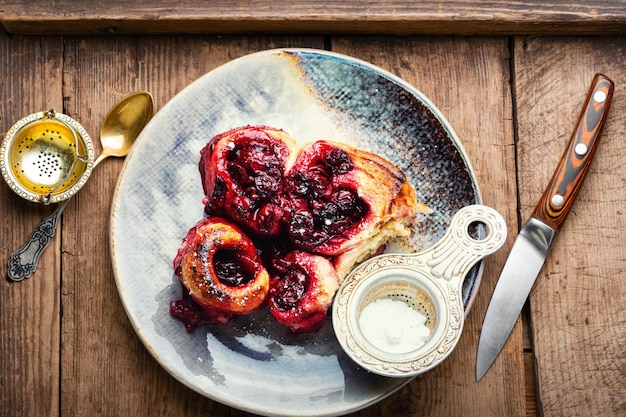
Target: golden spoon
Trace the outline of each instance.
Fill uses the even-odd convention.
[[[128,95],[123,98],[110,109],[103,122],[100,133],[100,139],[103,148],[102,152],[93,164],[92,169],[109,156],[123,157],[127,155],[136,139],[153,115],[153,100],[150,92],[140,91]],[[61,203],[53,213],[42,221],[31,234],[27,242],[10,256],[8,263],[8,277],[14,281],[19,281],[32,275],[37,267],[39,259],[42,253],[49,244],[57,226],[59,218],[70,200],[69,198]]]

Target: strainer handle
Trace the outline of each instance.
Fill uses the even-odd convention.
[[[443,238],[434,246],[418,255],[424,259],[426,264],[431,268],[430,273],[437,278],[444,278],[449,281],[454,279],[461,285],[467,272],[479,261],[486,256],[495,252],[503,245],[507,235],[507,227],[505,219],[496,210],[487,206],[477,204],[463,207],[455,214],[447,231]],[[470,228],[474,223],[486,226],[485,236],[476,239],[470,235]]]
[[[37,268],[40,257],[49,244],[55,232],[60,216],[70,200],[69,198],[60,204],[52,214],[47,217],[34,229],[26,243],[18,249],[9,257],[8,266],[8,277],[14,281],[20,281],[31,276]]]

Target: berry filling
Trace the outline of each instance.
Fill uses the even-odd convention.
[[[312,252],[327,255],[336,255],[343,242],[350,238],[350,230],[367,216],[369,208],[365,201],[358,195],[355,181],[353,177],[354,164],[347,152],[323,141],[318,141],[303,150],[286,177],[286,189],[292,205],[292,209],[287,220],[287,235],[298,248]]]
[[[276,263],[278,270],[277,274],[272,277],[268,303],[271,314],[280,323],[297,333],[318,331],[322,327],[339,281],[333,266],[327,258],[301,251],[292,251]]]
[[[292,266],[278,279],[272,289],[272,298],[277,307],[282,310],[292,310],[297,307],[297,306],[302,299],[306,291],[308,276],[307,272],[297,266]]]
[[[283,176],[286,162],[290,155],[290,144],[269,135],[267,131],[261,128],[248,127],[244,129],[227,132],[212,139],[201,152],[200,170],[205,192],[205,210],[208,215],[225,216],[242,225],[254,233],[265,236],[275,236],[282,230],[286,204],[283,195]]]
[[[246,269],[243,260],[235,250],[231,249],[225,249],[223,250],[218,250],[213,256],[214,271],[219,281],[231,287],[236,287],[245,285],[251,281],[254,276],[254,272]]]
[[[188,331],[203,323],[227,323],[233,316],[254,311],[266,303],[271,314],[277,321],[296,333],[318,331],[323,324],[339,283],[354,264],[376,252],[389,238],[410,233],[403,223],[414,215],[417,205],[416,195],[401,170],[378,156],[341,144],[324,141],[313,142],[296,151],[296,141],[283,131],[262,126],[248,126],[227,131],[212,138],[202,150],[199,169],[205,195],[203,202],[207,217],[190,229],[174,261],[175,272],[184,286],[182,299],[170,302],[170,313],[183,321]]]
[[[179,319],[184,323],[185,329],[189,332],[195,329],[199,325],[203,323],[211,323],[213,320],[204,316],[203,309],[198,304],[193,301],[187,292],[183,292],[183,298],[178,300],[174,300],[170,302],[170,313],[175,317]]]

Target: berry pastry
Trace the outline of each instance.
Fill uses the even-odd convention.
[[[225,216],[256,234],[264,236],[275,236],[282,230],[286,204],[284,200],[283,179],[286,164],[296,147],[296,141],[282,130],[259,126],[247,126],[242,128],[233,129],[214,137],[201,151],[200,171],[205,197],[205,210],[208,215]]]
[[[182,313],[201,315],[198,321],[225,323],[233,316],[239,314],[246,314],[256,310],[263,305],[269,290],[269,276],[252,241],[234,224],[217,217],[206,217],[189,230],[174,260],[175,273],[192,300],[202,309],[201,313],[185,303],[185,298],[170,305],[170,311],[179,318]]]
[[[174,261],[175,272],[184,287],[183,298],[170,303],[170,313],[182,320],[189,331],[201,323],[226,323],[235,315],[251,313],[267,302],[271,316],[295,333],[312,332],[321,329],[339,284],[355,264],[381,251],[391,238],[410,235],[410,224],[417,213],[430,211],[425,205],[418,203],[415,192],[402,170],[380,156],[340,143],[322,140],[310,143],[299,149],[294,138],[281,130],[263,126],[245,126],[214,136],[201,151],[199,169],[205,196],[203,200],[208,217],[198,222],[187,234]]]
[[[347,145],[328,141],[318,141],[307,145],[301,151],[285,175],[286,189],[291,206],[287,222],[287,234],[296,247],[302,250],[334,258],[335,265],[341,279],[347,274],[354,264],[373,254],[392,237],[410,235],[407,225],[417,212],[428,212],[427,207],[417,202],[415,192],[402,171],[386,160],[374,154],[357,149]]]
[[[324,257],[300,251],[291,251],[279,262],[273,264],[280,270],[272,277],[268,302],[270,311],[275,319],[295,333],[314,332],[321,328],[338,287],[338,278],[332,263]]]

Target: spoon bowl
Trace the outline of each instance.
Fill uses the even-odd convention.
[[[333,305],[333,327],[340,344],[346,353],[362,367],[374,373],[390,377],[408,377],[423,373],[437,366],[452,352],[461,336],[465,316],[462,292],[463,281],[468,271],[484,257],[498,250],[504,243],[507,233],[506,223],[500,214],[491,208],[480,205],[471,205],[463,208],[456,213],[444,237],[432,247],[416,254],[388,254],[380,255],[360,264],[345,278],[336,295]],[[378,326],[375,330],[380,337],[371,338],[371,324],[363,323],[364,309],[380,300],[391,300],[403,303],[422,316],[423,325],[428,336],[424,339],[410,336],[411,332],[402,328],[412,315],[404,317],[396,316]],[[402,349],[397,349],[400,342]]]
[[[153,99],[149,92],[139,91],[131,94],[124,97],[112,108],[108,112],[103,121],[100,133],[100,140],[103,148],[101,153],[94,163],[94,166],[109,156],[124,157],[128,154],[137,137],[151,118],[153,114]]]
[[[100,138],[102,145],[102,152],[95,161],[89,160],[89,172],[105,159],[110,156],[122,157],[127,155],[136,139],[153,115],[154,109],[153,100],[150,92],[140,91],[125,96],[107,113],[101,127]],[[14,281],[19,281],[32,275],[36,269],[40,256],[49,244],[57,226],[59,218],[70,200],[71,194],[57,208],[53,213],[42,221],[31,234],[27,242],[10,256],[8,263],[8,278]]]

